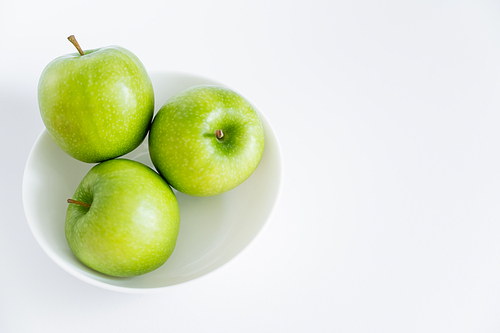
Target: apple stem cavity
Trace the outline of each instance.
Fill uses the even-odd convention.
[[[76,39],[74,35],[72,35],[68,37],[68,39],[77,49],[81,56],[84,56],[84,53]]]
[[[219,129],[215,131],[215,135],[216,139],[220,142],[224,136],[224,134],[222,130]]]
[[[83,202],[71,199],[67,199],[68,204],[69,203],[76,204],[89,208],[92,206],[88,204]]]

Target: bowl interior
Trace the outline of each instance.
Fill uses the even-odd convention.
[[[67,206],[66,199],[71,198],[81,180],[94,164],[80,162],[65,154],[53,141],[46,130],[41,133],[31,152],[26,166],[23,183],[23,199],[27,221],[34,236],[44,251],[61,267],[74,276],[94,285],[113,290],[129,292],[145,292],[160,289],[193,280],[209,273],[227,263],[247,247],[263,228],[270,217],[279,195],[283,178],[281,153],[275,133],[264,115],[256,107],[264,126],[266,142],[262,160],[254,174],[240,186],[222,195],[202,198],[189,196],[175,191],[179,203],[181,214],[181,224],[177,245],[170,259],[159,269],[141,276],[129,278],[116,278],[99,273],[80,263],[72,253],[67,244],[64,233],[65,218]],[[155,91],[156,112],[169,97],[181,90],[198,84],[211,84],[224,85],[210,79],[184,73],[170,72],[152,72],[151,77]],[[123,157],[141,162],[154,169],[149,156],[146,139],[138,148]]]

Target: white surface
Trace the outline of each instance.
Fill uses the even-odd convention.
[[[68,198],[72,198],[75,191],[83,178],[95,164],[83,163],[64,153],[51,138],[45,129],[38,138],[29,156],[23,178],[23,204],[26,217],[30,229],[38,243],[51,259],[70,274],[93,285],[110,290],[132,293],[153,293],[165,291],[172,287],[204,276],[216,270],[236,258],[262,231],[269,222],[275,209],[282,186],[283,176],[282,154],[275,134],[264,113],[254,105],[254,109],[258,112],[264,128],[265,137],[265,146],[262,158],[257,169],[243,184],[224,194],[206,198],[193,197],[176,191],[182,221],[175,249],[172,255],[163,266],[147,274],[130,278],[117,278],[98,273],[82,264],[71,252],[64,233],[64,227]],[[218,82],[187,73],[160,71],[150,73],[157,101],[155,112],[172,96],[181,90],[202,84],[207,85],[224,85]],[[140,146],[122,157],[140,162],[155,170],[149,154],[147,137]]]
[[[500,328],[500,155],[500,4],[494,0],[360,1],[164,1],[118,2],[92,0],[74,3],[50,1],[0,1],[0,136],[2,159],[0,198],[4,212],[0,222],[0,332],[10,332],[385,332],[498,332]],[[32,237],[23,213],[21,193],[22,175],[30,149],[43,127],[37,110],[36,87],[39,74],[51,59],[74,50],[65,37],[74,33],[84,49],[114,44],[133,50],[149,70],[162,69],[198,73],[226,83],[244,93],[265,111],[280,139],[285,161],[285,185],[275,216],[260,238],[241,257],[205,278],[160,295],[130,295],[103,290],[79,281],[52,262]]]

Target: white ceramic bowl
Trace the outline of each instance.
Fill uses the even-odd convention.
[[[64,153],[53,141],[46,130],[42,132],[31,151],[25,170],[23,182],[23,199],[25,212],[29,226],[36,240],[51,259],[70,274],[93,285],[112,290],[135,293],[155,292],[205,276],[229,262],[244,250],[257,236],[263,229],[271,217],[279,196],[283,180],[283,162],[279,143],[275,133],[263,113],[253,104],[262,120],[266,137],[264,153],[259,166],[252,176],[240,186],[222,195],[202,198],[188,196],[176,191],[181,213],[181,227],[176,247],[168,262],[158,269],[145,275],[129,278],[117,278],[98,273],[79,262],[68,247],[64,233],[65,218],[67,206],[66,199],[71,198],[80,181],[93,165],[77,161]],[[175,72],[152,72],[151,77],[155,91],[156,111],[174,94],[188,87],[203,84],[225,85],[210,79],[190,74]],[[149,157],[146,140],[138,148],[124,157],[144,163],[154,169]]]

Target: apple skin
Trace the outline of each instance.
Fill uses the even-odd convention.
[[[123,159],[115,159],[95,165],[83,178],[72,199],[92,205],[88,208],[77,204],[68,204],[65,226],[65,234],[69,247],[79,260],[92,269],[111,276],[124,277],[141,275],[156,269],[165,263],[174,250],[179,230],[180,214],[177,199],[168,184],[153,170],[139,162]]]
[[[152,83],[142,63],[132,52],[116,45],[97,49],[85,51],[83,57],[78,53],[65,55],[55,59],[46,66],[41,75],[38,86],[38,100],[41,117],[49,133],[58,146],[69,155],[83,162],[94,163],[121,156],[135,149],[146,137],[154,112],[154,93]]]
[[[250,103],[237,93],[224,87],[203,85],[192,87],[182,91],[170,98],[158,112],[153,121],[149,136],[149,149],[152,162],[157,170],[173,188],[183,193],[194,196],[210,196],[224,193],[236,187],[250,177],[257,167],[262,157],[265,140],[263,127],[260,118]],[[214,133],[221,129],[224,135],[219,141]]]

